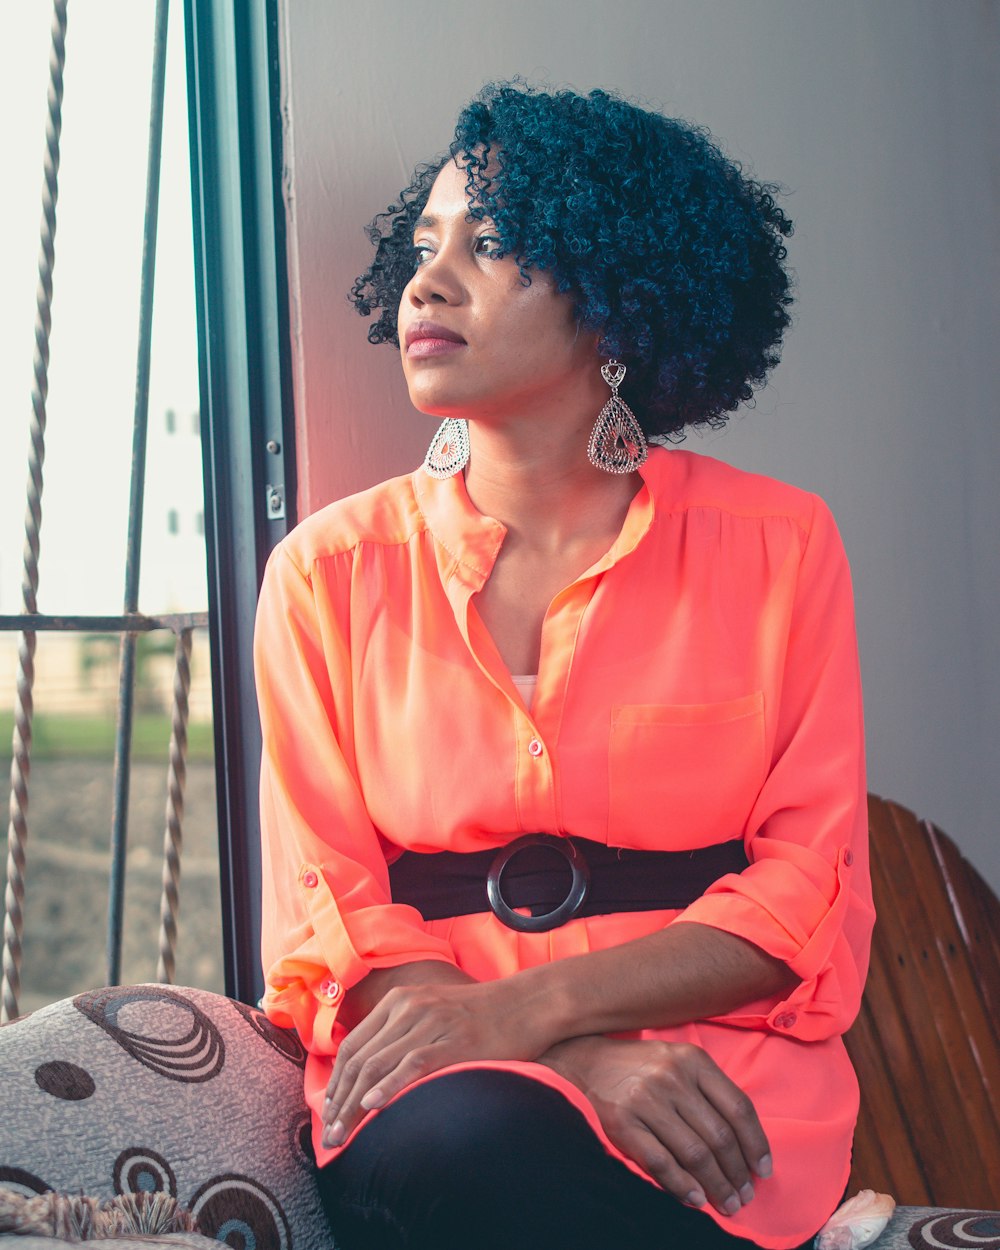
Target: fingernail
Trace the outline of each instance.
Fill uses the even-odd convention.
[[[685,1202],[689,1205],[700,1208],[704,1206],[706,1202],[706,1195],[700,1190],[694,1189],[686,1197]]]
[[[739,1192],[739,1196],[743,1205],[746,1205],[752,1201],[754,1197],[754,1189],[752,1183],[746,1182]]]
[[[322,1114],[323,1121],[329,1122],[334,1116],[334,1104],[332,1098],[328,1097],[324,1100]]]
[[[361,1100],[361,1106],[366,1110],[375,1109],[382,1106],[384,1100],[384,1096],[381,1090],[376,1088],[365,1094]]]
[[[772,1171],[772,1158],[770,1154],[765,1154],[758,1162],[755,1169],[758,1176],[763,1179],[769,1177]]]
[[[345,1135],[345,1131],[343,1123],[338,1120],[326,1129],[323,1135],[322,1144],[327,1148],[334,1148],[338,1146],[343,1142]]]
[[[729,1216],[733,1216],[740,1210],[742,1205],[738,1196],[735,1193],[726,1200],[721,1209],[723,1213]]]

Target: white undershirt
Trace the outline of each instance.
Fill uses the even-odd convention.
[[[534,696],[537,680],[537,674],[529,675],[512,675],[512,679],[526,707],[530,712]]]

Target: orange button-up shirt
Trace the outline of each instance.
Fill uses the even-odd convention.
[[[452,961],[480,980],[635,938],[677,921],[695,921],[738,935],[787,963],[801,980],[785,998],[751,1002],[722,1017],[635,1035],[700,1044],[751,1097],[772,1147],[774,1174],[732,1220],[710,1212],[724,1227],[776,1249],[797,1245],[834,1209],[846,1183],[858,1088],[840,1038],[859,1009],[873,916],[868,875],[862,716],[850,578],[842,546],[828,508],[814,495],[686,451],[653,448],[618,539],[604,557],[554,598],[544,619],[536,695],[528,711],[474,605],[506,537],[503,525],[474,509],[461,477],[433,480],[421,470],[331,505],[302,522],[273,552],[260,596],[255,649],[262,726],[263,938],[267,1014],[278,1024],[297,1028],[310,1054],[305,1081],[320,1164],[335,1153],[320,1148],[318,1112],[343,1028],[336,1020],[343,993],[372,969],[428,958]],[[414,908],[391,901],[386,864],[403,851],[471,851],[500,846],[526,831],[577,836],[627,848],[684,850],[743,837],[751,866],[721,878],[686,909],[581,918],[541,935],[514,932],[489,912],[426,923]],[[584,1094],[541,1064],[501,1063],[563,1090],[615,1154]]]

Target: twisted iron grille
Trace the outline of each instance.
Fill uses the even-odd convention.
[[[0,631],[19,631],[11,770],[10,810],[4,916],[0,1023],[15,1019],[19,1013],[27,856],[36,639],[39,631],[116,633],[121,634],[107,934],[107,984],[120,981],[129,786],[138,634],[168,628],[176,638],[163,860],[157,978],[170,983],[174,976],[184,801],[192,630],[209,626],[207,613],[175,613],[154,617],[141,614],[138,607],[155,264],[169,0],[157,0],[154,19],[153,63],[140,298],[139,333],[123,614],[119,616],[50,616],[37,611],[50,337],[68,0],[53,0],[33,377],[21,614],[0,617]]]

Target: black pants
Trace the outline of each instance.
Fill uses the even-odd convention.
[[[752,1242],[726,1234],[704,1213],[687,1207],[639,1177],[607,1153],[581,1114],[557,1091],[518,1074],[492,1070],[470,1070],[438,1078],[412,1090],[383,1111],[359,1133],[350,1146],[318,1175],[323,1203],[340,1250],[721,1250],[751,1250]]]

